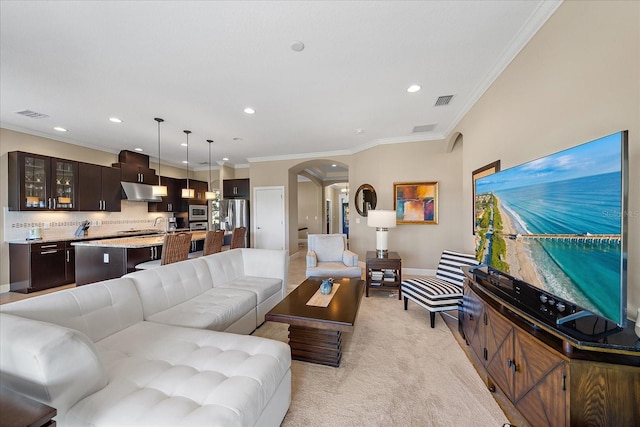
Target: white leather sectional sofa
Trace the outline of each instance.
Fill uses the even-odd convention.
[[[59,426],[278,426],[289,408],[291,394],[290,347],[282,342],[246,335],[264,321],[264,314],[285,296],[288,270],[288,254],[284,251],[253,249],[238,249],[131,274],[115,279],[82,286],[0,306],[0,378],[2,386],[58,409],[56,420]]]

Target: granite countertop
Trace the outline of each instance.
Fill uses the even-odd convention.
[[[105,239],[84,241],[73,242],[72,246],[114,247],[117,248],[136,248],[154,246],[161,246],[164,242],[164,234],[155,234],[153,235],[146,235],[126,237],[122,237]],[[192,241],[203,240],[205,239],[206,231],[195,231],[190,233],[192,234]]]
[[[34,244],[55,242],[68,241],[80,241],[116,238],[127,236],[164,235],[164,231],[157,228],[150,229],[128,230],[104,233],[90,231],[85,236],[61,236],[47,237],[40,239],[32,239],[34,240],[24,239],[7,241],[6,243],[15,244]]]

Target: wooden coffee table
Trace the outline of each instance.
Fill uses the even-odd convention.
[[[355,321],[364,292],[365,284],[364,280],[347,278],[336,280],[340,285],[328,306],[324,307],[310,306],[306,304],[319,288],[322,280],[318,278],[308,278],[270,311],[266,315],[266,320],[289,324],[289,344],[291,348],[292,359],[337,367],[340,365],[342,350],[342,331],[353,331]]]

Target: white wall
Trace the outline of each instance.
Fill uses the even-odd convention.
[[[322,214],[323,210],[322,199],[322,188],[313,182],[298,182],[298,228],[307,227],[308,234],[314,234],[323,233],[323,221]],[[298,237],[302,238],[302,234]]]
[[[500,158],[503,169],[625,129],[629,129],[629,155],[628,268],[628,316],[635,318],[635,311],[640,304],[640,182],[640,1],[582,1],[578,2],[564,2],[556,12],[469,112],[455,130],[464,134],[464,146],[462,171],[464,218],[463,227],[471,216],[471,171]],[[464,247],[469,250],[473,249],[472,235],[465,232]]]

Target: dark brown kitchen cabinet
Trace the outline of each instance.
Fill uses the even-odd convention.
[[[148,202],[148,212],[180,212],[182,200],[181,197],[181,180],[179,179],[167,177],[160,177],[161,184],[167,187],[167,196],[162,196],[162,202]]]
[[[152,246],[135,248],[126,248],[126,272],[129,273],[137,270],[134,267],[138,264],[149,261],[162,259],[161,258],[163,246],[161,245]]]
[[[191,186],[194,190],[194,197],[197,203],[195,204],[206,204],[206,193],[208,190],[208,183],[201,181],[191,180],[190,182]]]
[[[10,244],[10,290],[14,292],[27,293],[51,288],[75,282],[75,260],[74,249],[69,242],[47,242],[45,243],[17,244]]]
[[[65,254],[66,276],[65,280],[66,284],[75,283],[75,247],[71,245],[71,242],[65,242]]]
[[[141,183],[151,185],[157,185],[158,181],[158,177],[154,169],[149,169],[149,156],[140,153],[127,150],[122,150],[118,157],[119,163],[113,163],[112,166],[121,170],[121,180],[127,182]]]
[[[204,240],[192,240],[190,250],[189,252],[192,253],[194,252],[203,251],[204,247]]]
[[[188,188],[194,189],[194,197],[191,199],[182,199],[185,203],[182,205],[201,205],[206,204],[206,194],[205,194],[208,190],[208,186],[207,182],[196,180],[190,179],[188,183]],[[180,188],[187,188],[187,179],[182,179],[180,184]]]
[[[117,212],[121,211],[121,187],[120,183],[121,171],[116,168],[85,163],[79,163],[78,170],[79,181],[78,190],[78,206],[80,211],[98,211]]]
[[[9,210],[22,211],[47,211],[52,210],[65,211],[77,210],[78,162],[35,154],[20,152],[8,152],[8,198]]]
[[[182,188],[187,188],[187,179],[182,179],[180,183],[180,197],[181,201],[180,212],[188,212],[188,205],[207,205],[206,194],[205,194],[208,190],[208,186],[207,182],[189,179],[188,188],[194,189],[194,197],[189,199],[181,198],[181,192]]]
[[[127,163],[116,163],[111,166],[121,169],[121,181],[140,183],[151,185],[157,185],[158,179],[154,169],[152,169],[139,165]]]
[[[235,179],[223,180],[223,198],[227,199],[230,198],[242,198],[246,199],[250,198],[250,181],[247,177],[243,179]]]

